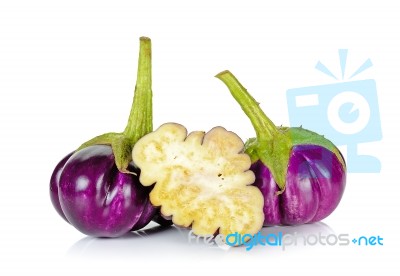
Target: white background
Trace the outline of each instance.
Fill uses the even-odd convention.
[[[367,272],[398,272],[399,221],[398,140],[396,133],[399,115],[399,88],[400,10],[395,1],[281,1],[272,5],[265,1],[169,1],[0,1],[0,275],[11,275],[21,272],[54,273],[58,275],[87,274],[137,275],[143,271],[194,274],[207,270],[223,273],[228,271],[291,274],[301,271],[327,274]],[[53,209],[49,199],[49,178],[56,163],[84,141],[104,132],[123,130],[129,111],[135,82],[139,39],[141,35],[149,36],[153,43],[154,126],[170,121],[182,123],[190,130],[208,130],[217,124],[236,132],[244,139],[253,136],[252,127],[223,84],[212,76],[229,68],[249,90],[276,124],[288,124],[285,91],[290,88],[331,83],[330,79],[313,68],[319,59],[335,73],[340,72],[337,49],[349,48],[348,67],[352,72],[368,57],[375,65],[361,75],[360,79],[374,78],[377,85],[383,133],[382,141],[361,146],[361,151],[380,157],[383,170],[378,174],[349,174],[345,194],[337,210],[321,224],[290,228],[276,229],[291,232],[318,233],[347,233],[351,236],[378,235],[384,238],[384,247],[337,246],[291,247],[284,251],[280,248],[258,247],[247,253],[242,247],[225,251],[218,248],[187,243],[187,230],[172,229],[134,234],[122,239],[89,239],[63,221]]]

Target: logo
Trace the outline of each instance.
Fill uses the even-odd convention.
[[[284,252],[288,247],[299,246],[310,246],[308,247],[318,246],[383,246],[383,239],[380,235],[372,236],[360,236],[351,238],[350,234],[346,233],[337,234],[331,233],[321,233],[321,232],[312,234],[298,233],[297,232],[284,234],[284,233],[280,231],[276,233],[268,233],[264,234],[260,232],[254,235],[248,234],[241,234],[237,232],[229,234],[225,236],[221,234],[215,235],[197,236],[193,234],[193,230],[188,233],[188,239],[189,243],[195,242],[197,244],[202,243],[211,247],[219,248],[224,250],[228,250],[232,247],[244,246],[248,252],[256,246],[280,247]]]
[[[190,243],[194,242],[198,244],[202,243],[209,246],[210,247],[216,247],[225,250],[229,250],[231,246],[227,245],[225,236],[221,234],[213,235],[207,235],[203,236],[199,235],[195,235],[191,229],[188,234],[188,242]]]
[[[339,56],[341,71],[341,79],[336,76],[322,63],[318,61],[315,68],[326,75],[336,80],[337,82],[330,84],[297,88],[287,90],[287,100],[290,124],[293,127],[303,127],[324,135],[336,145],[347,147],[347,168],[348,172],[360,173],[376,173],[381,171],[381,165],[379,159],[374,156],[358,154],[357,144],[378,141],[382,139],[382,135],[376,85],[375,80],[371,79],[361,80],[351,80],[372,66],[372,62],[369,58],[356,70],[345,79],[346,73],[347,49],[339,49]]]

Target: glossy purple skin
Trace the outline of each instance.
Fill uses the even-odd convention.
[[[346,173],[344,165],[340,162],[335,154],[323,147],[314,145],[298,145],[293,147],[289,161],[286,179],[286,186],[283,194],[277,195],[280,190],[273,178],[268,168],[260,161],[255,162],[250,169],[256,174],[256,180],[254,184],[260,189],[264,196],[264,207],[263,209],[265,217],[264,226],[281,225],[296,225],[315,222],[323,219],[330,215],[338,205],[342,197],[345,188],[346,178]]]
[[[53,171],[50,181],[50,198],[53,205],[58,214],[66,221],[68,222],[67,218],[65,216],[60,204],[59,198],[59,194],[58,189],[59,191],[58,185],[59,181],[63,168],[65,164],[72,155],[74,153],[70,153],[61,160],[57,165]]]
[[[50,189],[50,197],[55,208],[60,215],[80,231],[88,235],[98,237],[118,237],[132,230],[140,229],[149,223],[156,214],[158,209],[152,206],[148,196],[151,188],[142,186],[137,176],[119,172],[115,165],[113,153],[110,146],[96,145],[81,150],[71,155],[66,156],[56,167],[51,178]]]

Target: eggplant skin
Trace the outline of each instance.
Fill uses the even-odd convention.
[[[346,169],[344,163],[340,162],[337,156],[331,151],[322,146],[312,145],[296,145],[292,149],[289,160],[286,178],[285,190],[281,193],[269,169],[259,160],[252,164],[251,168],[257,177],[254,185],[260,189],[264,197],[264,226],[283,225],[297,225],[319,221],[327,217],[336,209],[343,195],[346,183]]]
[[[140,183],[137,175],[122,173],[117,169],[111,147],[106,145],[95,145],[80,150],[63,158],[56,166],[51,177],[50,186],[50,198],[55,209],[64,219],[84,234],[96,237],[116,237],[121,236],[132,230],[137,230],[148,224],[159,210],[152,206],[149,200],[150,187],[143,187]]]
[[[59,197],[59,190],[58,185],[63,168],[65,164],[69,159],[72,155],[73,153],[74,152],[70,153],[66,156],[58,163],[53,171],[50,181],[50,198],[53,205],[53,206],[57,212],[64,220],[68,222],[68,221],[61,207]]]

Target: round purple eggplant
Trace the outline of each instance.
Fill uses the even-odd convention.
[[[147,225],[153,218],[158,210],[151,205],[148,196],[150,189],[141,185],[136,175],[121,172],[117,169],[111,147],[106,145],[95,145],[80,150],[75,153],[64,158],[54,172],[51,183],[51,196],[54,207],[62,217],[82,232],[88,235],[99,237],[118,237],[130,231],[139,229]]]
[[[286,179],[285,190],[281,194],[279,187],[275,181],[268,167],[259,160],[252,164],[251,168],[256,176],[256,180],[254,184],[260,189],[264,196],[264,212],[265,218],[264,225],[294,225],[319,221],[325,218],[332,213],[339,203],[343,193],[345,185],[345,172],[343,166],[332,152],[323,147],[314,145],[299,145],[292,148]]]
[[[96,137],[84,143],[74,152],[63,158],[54,169],[50,182],[50,198],[57,212],[68,222],[85,234],[97,237],[118,237],[130,231],[139,229],[145,226],[155,217],[162,225],[172,224],[167,221],[160,221],[157,216],[158,209],[152,206],[149,200],[150,189],[140,184],[138,176],[140,172],[132,166],[132,149],[135,143],[143,136],[152,131],[152,101],[151,78],[151,40],[142,36],[140,40],[140,46],[137,79],[133,103],[126,128],[122,133],[106,133]]]
[[[346,166],[344,158],[336,146],[326,138],[314,132],[298,127],[277,127],[265,114],[255,100],[240,83],[230,71],[224,71],[216,76],[226,84],[232,95],[240,105],[253,124],[256,134],[256,138],[252,138],[247,141],[245,147],[245,152],[250,155],[252,162],[252,169],[256,176],[255,186],[259,188],[264,196],[264,226],[279,225],[297,225],[319,221],[330,215],[338,205],[344,192],[346,181]]]

